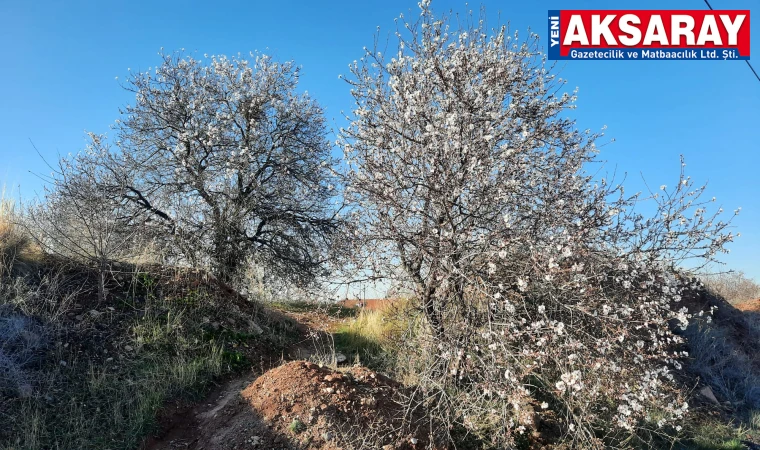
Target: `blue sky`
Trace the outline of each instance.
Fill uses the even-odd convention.
[[[196,2],[100,2],[62,1],[34,2],[4,0],[0,5],[0,183],[27,200],[42,188],[35,174],[49,171],[31,146],[30,139],[47,159],[82,149],[86,131],[105,133],[118,114],[117,108],[133,100],[114,77],[126,78],[128,67],[137,70],[157,65],[160,47],[170,51],[183,48],[190,54],[233,54],[259,50],[284,60],[292,59],[304,67],[301,87],[319,100],[335,127],[343,126],[341,111],[353,107],[347,86],[337,75],[347,73],[347,64],[362,56],[362,46],[371,46],[378,26],[383,36],[394,30],[394,19],[401,13],[417,12],[416,1],[358,1]],[[578,110],[574,113],[580,128],[598,129],[607,124],[607,136],[617,141],[602,149],[609,168],[628,173],[629,191],[640,189],[642,172],[651,187],[677,182],[680,154],[687,156],[687,171],[696,181],[709,181],[708,196],[715,196],[728,212],[741,205],[742,213],[734,222],[743,236],[730,246],[731,254],[724,258],[730,267],[760,279],[760,178],[760,84],[742,61],[572,61],[559,65],[571,88],[579,86]],[[513,30],[533,30],[545,37],[548,9],[610,9],[610,2],[599,0],[484,1],[490,23],[509,22]],[[618,0],[615,9],[705,9],[703,0]],[[711,0],[715,9],[749,9],[753,15],[760,13],[757,0]],[[464,1],[433,0],[433,10],[463,12],[468,9]],[[753,51],[760,55],[760,17],[755,17],[751,29]],[[760,56],[753,62],[760,71]],[[480,3],[471,2],[470,8],[479,8]]]

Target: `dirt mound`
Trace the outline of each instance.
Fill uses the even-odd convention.
[[[428,447],[430,424],[419,415],[411,413],[397,401],[403,389],[397,382],[363,367],[354,367],[345,371],[337,371],[304,361],[296,361],[278,367],[267,372],[250,384],[237,380],[189,413],[174,418],[175,425],[182,424],[160,439],[150,439],[143,448],[152,450],[181,448],[226,450],[246,448],[265,449],[320,450],[399,449],[423,449]]]
[[[425,448],[427,433],[423,430],[410,431],[404,422],[404,408],[395,400],[401,386],[392,380],[363,367],[355,367],[345,372],[334,371],[311,363],[299,361],[287,364],[267,372],[242,392],[242,396],[274,428],[282,434],[291,434],[307,448],[331,449],[358,440],[373,444],[372,448],[380,448],[385,445],[389,448]],[[357,431],[361,431],[364,436],[356,436]]]

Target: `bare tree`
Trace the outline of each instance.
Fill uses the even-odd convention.
[[[70,158],[62,158],[52,174],[51,185],[47,186],[40,201],[30,206],[27,215],[31,233],[44,251],[75,259],[95,267],[98,273],[98,301],[106,300],[106,279],[112,260],[127,258],[132,253],[143,230],[129,219],[125,201],[121,199],[125,189],[107,170],[95,164],[96,159],[92,158],[100,144],[99,137],[92,135],[94,144],[81,154]]]
[[[733,237],[699,197],[705,187],[696,188],[683,171],[675,189],[625,196],[623,187],[598,175],[596,141],[602,135],[578,130],[566,113],[574,108],[575,94],[562,93],[564,83],[546,64],[534,34],[521,43],[503,27],[489,33],[484,18],[464,17],[454,21],[432,14],[428,1],[423,0],[417,22],[400,21],[396,47],[382,54],[376,46],[351,65],[350,83],[356,103],[351,124],[341,135],[348,165],[347,195],[363,213],[362,240],[378,273],[412,284],[431,330],[410,344],[408,351],[427,361],[417,376],[443,421],[454,421],[490,439],[499,448],[512,445],[515,436],[534,424],[534,405],[553,410],[576,448],[601,448],[642,430],[656,434],[661,425],[684,414],[682,393],[673,386],[670,370],[677,367],[679,337],[668,327],[668,319],[688,320],[686,312],[673,310],[685,288],[673,271],[684,263],[693,266],[713,259]],[[648,219],[634,210],[647,199],[654,214]],[[652,425],[650,411],[661,411],[663,423]]]
[[[84,159],[109,175],[93,180],[100,190],[111,193],[129,209],[129,220],[146,223],[172,243],[179,257],[197,265],[209,265],[217,276],[226,281],[234,281],[249,256],[272,267],[291,280],[307,283],[319,274],[332,237],[339,224],[335,199],[333,167],[322,109],[308,94],[296,92],[300,70],[291,62],[279,63],[265,55],[253,55],[253,60],[212,56],[207,62],[176,54],[164,55],[160,67],[129,76],[126,88],[136,94],[136,103],[123,109],[123,119],[116,122],[115,150],[109,149],[101,138],[92,139],[94,150]]]

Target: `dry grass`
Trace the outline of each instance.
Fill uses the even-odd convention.
[[[389,342],[393,336],[395,330],[393,324],[390,319],[383,310],[361,310],[355,319],[346,325],[340,328],[340,332],[345,332],[357,337],[380,344],[384,344]]]
[[[18,225],[18,215],[16,209],[15,202],[7,197],[4,187],[0,192],[0,277],[9,270],[17,258],[30,248],[30,240],[28,236]]]
[[[404,342],[414,335],[419,332],[424,322],[415,305],[414,301],[409,299],[398,299],[381,308],[375,309],[361,309],[354,319],[339,327],[334,334],[335,346],[337,350],[345,354],[349,360],[353,360],[374,369],[391,373],[403,382],[409,381],[405,375],[406,370],[399,370],[405,368],[408,361],[404,361],[406,356],[403,351]],[[401,354],[405,358],[398,358]]]
[[[110,297],[108,303],[97,303],[93,293],[93,279],[82,266],[50,271],[43,279],[32,282],[6,278],[0,285],[0,323],[15,329],[32,323],[35,333],[47,337],[34,351],[35,360],[29,365],[18,359],[21,339],[0,339],[0,346],[13,351],[14,372],[0,370],[0,378],[5,377],[9,388],[0,393],[0,449],[133,449],[155,427],[158,411],[170,401],[190,401],[200,399],[214,379],[244,369],[263,370],[263,365],[277,362],[283,345],[287,345],[295,328],[277,322],[256,304],[231,297],[214,286],[196,282],[196,277],[139,273],[116,280],[109,285]],[[29,332],[17,330],[16,336],[29,337]],[[263,351],[275,352],[265,362]]]

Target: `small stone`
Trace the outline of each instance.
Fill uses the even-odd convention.
[[[706,386],[701,389],[700,389],[699,393],[705,398],[712,403],[716,405],[720,404],[716,397],[715,396],[712,390],[709,386]]]
[[[133,347],[129,345],[127,345],[123,348],[127,351],[132,351],[133,349]]]
[[[338,363],[342,363],[346,361],[347,359],[347,357],[343,354],[339,352],[335,354],[336,358],[336,362]]]
[[[259,335],[263,334],[264,330],[256,323],[252,321],[249,321],[249,327],[252,332],[252,334]]]

